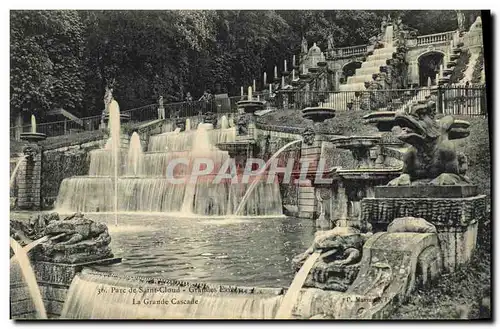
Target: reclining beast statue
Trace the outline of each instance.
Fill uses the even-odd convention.
[[[104,223],[96,222],[90,219],[86,218],[81,213],[77,213],[60,220],[57,218],[52,220],[45,226],[43,234],[47,236],[48,240],[42,243],[32,251],[34,259],[41,261],[48,261],[56,263],[81,263],[99,260],[114,257],[109,246],[111,239],[107,227]]]
[[[452,116],[445,116],[439,120],[435,120],[435,103],[431,101],[425,103],[414,104],[409,113],[397,113],[394,120],[396,125],[400,127],[402,132],[398,135],[399,139],[411,145],[404,157],[402,175],[387,184],[391,186],[426,185],[460,185],[470,183],[465,175],[466,165],[465,155],[456,153],[455,146],[448,136],[455,121]]]
[[[305,287],[312,287],[329,290],[341,291],[345,291],[354,280],[359,272],[359,262],[361,259],[363,246],[366,241],[371,235],[371,233],[361,233],[359,229],[355,227],[336,227],[331,230],[317,232],[312,246],[303,253],[295,257],[292,261],[294,268],[298,271],[312,253],[320,250],[321,254],[311,270],[304,284]]]

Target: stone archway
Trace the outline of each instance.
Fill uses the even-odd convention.
[[[436,83],[436,74],[439,73],[440,65],[443,64],[444,54],[438,51],[430,51],[420,55],[417,60],[418,61],[419,83],[420,86],[423,87],[427,86],[429,76],[430,77],[433,85],[437,84]]]

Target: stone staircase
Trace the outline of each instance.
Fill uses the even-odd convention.
[[[380,73],[380,66],[387,66],[387,60],[391,59],[393,54],[396,52],[396,48],[392,44],[384,43],[384,48],[375,49],[371,55],[367,56],[366,61],[362,63],[360,68],[356,69],[355,74],[347,79],[346,84],[340,85],[340,93],[332,93],[322,105],[323,106],[331,107],[341,111],[349,110],[348,104],[356,98],[358,92],[366,91],[365,82],[369,82],[373,81],[373,74]]]
[[[374,50],[373,54],[368,56],[365,62],[363,62],[360,68],[356,69],[354,76],[348,77],[346,84],[340,85],[340,91],[350,91],[352,92],[365,90],[365,81],[372,81],[373,74],[380,72],[380,66],[385,66],[387,60],[392,58],[392,54],[397,50],[391,45],[386,44],[384,48],[376,49]]]

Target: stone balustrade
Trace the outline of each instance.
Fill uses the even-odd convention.
[[[335,49],[337,56],[341,57],[357,55],[361,55],[367,52],[368,48],[368,45],[364,45],[352,46],[348,47],[338,48]]]
[[[420,36],[417,37],[417,46],[424,45],[439,43],[444,42],[449,42],[453,37],[453,33],[454,35],[455,31],[448,31],[446,32],[438,33]]]

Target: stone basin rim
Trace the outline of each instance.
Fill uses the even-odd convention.
[[[110,281],[110,285],[113,280],[122,279],[121,285],[129,285],[166,286],[170,286],[174,287],[181,286],[187,287],[190,286],[209,288],[216,288],[219,292],[221,288],[232,288],[241,289],[240,293],[225,292],[221,293],[220,297],[227,295],[257,295],[268,296],[272,295],[276,296],[283,295],[287,291],[288,287],[249,287],[237,285],[195,281],[173,279],[151,276],[144,276],[140,275],[136,276],[99,271],[88,267],[84,267],[81,272],[83,274],[93,276],[102,281]]]

